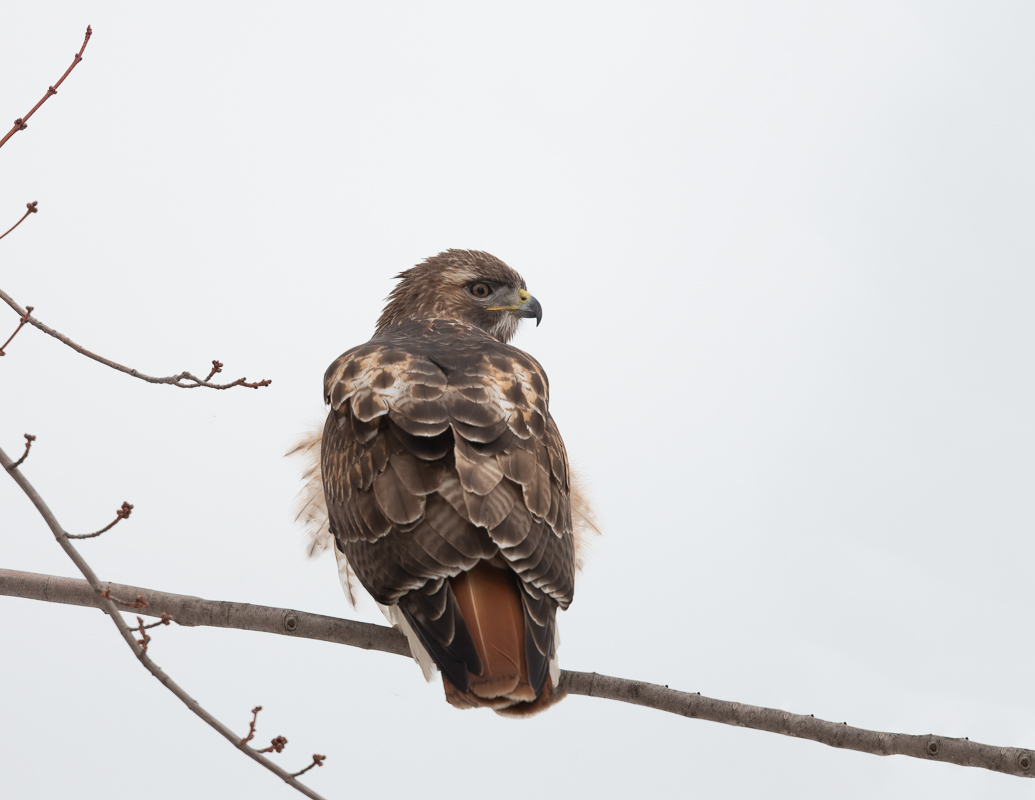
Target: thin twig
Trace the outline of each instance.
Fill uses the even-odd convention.
[[[141,653],[145,655],[149,641],[150,643],[151,638],[145,631],[144,623],[142,617],[137,616],[138,625],[138,629],[142,637],[141,639],[136,640],[137,644],[141,647]]]
[[[159,621],[142,626],[141,630],[145,630],[160,626],[168,626],[172,622],[177,621],[171,616],[164,612],[163,612]]]
[[[86,30],[85,37],[80,51],[75,55],[72,63],[57,82],[48,88],[46,93],[26,115],[15,120],[12,128],[0,141],[0,148],[17,132],[26,129],[28,120],[42,105],[51,96],[57,93],[57,89],[69,75],[74,68],[82,59],[83,53],[92,34],[92,29],[89,25]]]
[[[323,763],[326,759],[325,755],[314,754],[312,763],[298,772],[293,773],[293,777],[298,777],[308,771],[315,767],[322,767]]]
[[[212,360],[212,368],[209,373],[204,380],[208,383],[214,375],[222,372],[222,367],[224,366],[221,361],[216,360]]]
[[[779,710],[714,699],[653,684],[621,678],[563,670],[559,690],[568,694],[611,699],[690,717],[812,740],[830,746],[878,755],[903,755],[921,759],[981,768],[1021,777],[1035,777],[1035,762],[1031,749],[993,746],[963,739],[932,735],[910,735],[872,731]],[[180,625],[243,629],[320,640],[410,657],[405,636],[385,626],[335,618],[295,610],[233,602],[222,602],[116,584],[105,585],[123,595],[140,594],[150,604],[143,614],[156,616],[163,611],[174,612]],[[80,580],[0,569],[0,593],[30,599],[84,606],[95,606],[90,586]]]
[[[112,596],[112,590],[109,588],[101,592],[101,597],[114,603],[134,609],[141,609],[149,605],[142,595],[138,594],[133,602],[121,600]]]
[[[177,622],[170,614],[163,612],[159,621],[142,626],[145,630],[160,626],[167,626],[172,622]]]
[[[254,738],[256,730],[258,713],[262,710],[262,706],[257,706],[252,709],[253,717],[249,724],[249,731],[246,737],[240,739],[240,745],[245,745]],[[285,736],[279,735],[271,740],[270,747],[255,751],[259,753],[282,752],[288,742]],[[299,773],[295,773],[293,777],[297,777]]]
[[[36,440],[36,436],[31,434],[25,433],[24,437],[26,440],[25,450],[21,457],[17,461],[13,463],[12,468],[17,468],[27,459],[33,442]]]
[[[13,463],[4,451],[0,448],[0,462],[33,504],[46,522],[59,544],[80,570],[92,591],[91,605],[99,607],[109,615],[127,644],[144,667],[192,711],[238,749],[276,775],[286,783],[313,800],[324,800],[319,794],[298,781],[289,773],[248,746],[240,744],[236,734],[206,710],[149,658],[140,646],[113,602],[104,597],[101,583],[92,569],[64,534],[64,530],[42,498],[19,470],[13,467]],[[0,581],[0,588],[8,582]]]
[[[0,235],[0,239],[4,238],[21,224],[29,215],[38,211],[37,207],[38,203],[36,200],[31,202],[27,203],[27,210],[19,220],[9,229],[4,234]]]
[[[205,380],[185,371],[176,375],[160,378],[144,374],[135,369],[129,368],[87,350],[59,332],[53,329],[31,316],[31,307],[27,310],[22,308],[8,295],[0,289],[0,298],[19,314],[26,318],[26,322],[70,347],[81,354],[111,368],[153,384],[165,384],[187,389],[202,387],[223,390],[238,386],[256,389],[269,386],[272,382],[269,378],[255,382],[249,382],[243,377],[226,384],[212,384],[208,379],[221,370],[222,364],[214,359],[213,365],[219,365],[220,369],[213,369]]]
[[[24,313],[20,318],[19,324],[15,330],[4,344],[0,346],[0,356],[5,356],[6,354],[4,350],[15,337],[25,324],[31,321],[31,313],[34,307],[28,305]]]
[[[93,533],[87,534],[65,534],[68,539],[87,539],[96,537],[106,532],[116,525],[120,521],[129,517],[134,506],[124,501],[120,509],[117,510],[117,514],[115,520],[103,528]]]
[[[248,735],[240,740],[240,744],[246,744],[254,738],[257,722],[257,716],[260,711],[262,711],[262,706],[257,706],[252,709],[253,718],[249,724],[249,731]]]

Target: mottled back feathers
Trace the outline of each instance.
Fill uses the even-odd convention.
[[[456,706],[483,705],[515,713],[538,710],[556,698],[556,610],[568,607],[574,593],[575,548],[571,502],[571,476],[565,448],[549,410],[549,383],[537,360],[505,342],[517,327],[517,304],[530,298],[519,275],[497,259],[478,252],[450,251],[404,273],[370,341],[344,353],[325,372],[324,398],[330,407],[320,442],[321,474],[329,531],[351,570],[379,604],[397,609],[447,679],[447,696]],[[489,292],[502,299],[478,300]]]

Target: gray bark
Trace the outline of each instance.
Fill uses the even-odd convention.
[[[825,745],[878,755],[901,755],[932,761],[981,768],[1022,777],[1034,777],[1032,750],[1013,747],[1001,747],[932,734],[913,735],[873,731],[780,710],[715,699],[638,681],[584,672],[562,671],[560,689],[570,694],[611,699],[689,717],[811,740]],[[131,602],[139,595],[149,604],[134,613],[159,617],[164,611],[182,625],[232,628],[314,639],[406,656],[410,655],[404,636],[391,628],[288,609],[233,602],[215,601],[115,583],[102,583],[116,599]],[[84,606],[96,606],[96,594],[87,581],[0,569],[0,595]]]

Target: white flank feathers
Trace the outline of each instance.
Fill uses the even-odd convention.
[[[411,654],[416,662],[420,667],[426,681],[431,682],[437,667],[429,653],[420,641],[405,617],[396,606],[387,606],[376,603],[390,624],[405,635],[411,650]]]
[[[304,552],[308,559],[318,558],[329,550],[334,553],[340,582],[350,607],[356,608],[356,590],[360,587],[345,555],[336,547],[330,531],[321,471],[321,446],[323,427],[322,423],[308,431],[286,455],[302,459],[304,484],[295,499],[295,523],[301,523],[304,536]],[[380,609],[390,624],[406,636],[414,659],[421,669],[426,680],[431,681],[436,667],[430,655],[421,643],[401,612],[395,607],[378,604]]]
[[[343,553],[338,550],[329,529],[329,523],[323,487],[321,467],[321,446],[323,427],[322,422],[307,432],[285,456],[296,456],[302,460],[304,485],[296,496],[295,505],[295,523],[301,523],[304,536],[304,551],[308,559],[317,558],[330,549],[336,556],[339,578],[350,607],[356,609],[356,594],[357,582],[354,574]]]

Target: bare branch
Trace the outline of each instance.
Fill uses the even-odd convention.
[[[981,768],[1021,777],[1033,777],[1033,756],[1030,750],[977,743],[965,738],[955,738],[936,735],[913,735],[873,731],[818,719],[811,715],[794,714],[781,710],[714,699],[648,683],[590,673],[563,671],[559,689],[569,693],[621,701],[689,717],[811,740],[834,747],[879,755],[901,755],[927,760]]]
[[[72,63],[57,82],[48,88],[46,93],[26,115],[15,120],[12,128],[0,141],[0,148],[17,132],[26,129],[28,120],[42,105],[51,96],[57,93],[57,89],[81,60],[83,53],[92,34],[92,29],[89,25],[86,30],[85,37],[80,51],[75,55]]]
[[[87,534],[64,534],[68,539],[85,539],[97,537],[109,530],[122,520],[129,518],[134,506],[124,501],[121,507],[117,512],[116,519],[103,528],[93,533]]]
[[[24,314],[20,318],[19,324],[15,330],[4,344],[0,346],[0,356],[5,356],[4,348],[6,348],[26,323],[30,322],[33,306],[28,306]]]
[[[241,745],[236,734],[206,710],[147,656],[146,652],[135,638],[110,597],[110,585],[105,598],[105,591],[96,575],[65,534],[63,529],[44,501],[4,451],[0,448],[0,463],[11,476],[34,505],[49,527],[58,543],[83,574],[91,594],[92,605],[100,608],[110,616],[123,638],[145,668],[191,710],[238,749],[280,778],[295,789],[313,800],[324,800],[321,796],[274,763],[246,745]]]
[[[898,755],[986,769],[1020,777],[1035,777],[1032,751],[1022,748],[993,746],[962,739],[933,735],[910,735],[872,731],[779,710],[715,699],[639,681],[582,672],[562,671],[559,689],[570,694],[616,700],[694,718],[765,731],[815,741],[825,745],[878,755]],[[110,583],[105,586],[123,595],[139,595],[149,604],[143,614],[156,616],[163,612],[173,612],[181,625],[242,629],[313,639],[406,656],[411,655],[404,636],[389,627],[329,617],[295,610],[231,602],[223,602]],[[80,580],[0,569],[0,594],[81,606],[96,606],[89,585]]]
[[[102,581],[103,595],[115,599],[113,595],[137,598],[145,616],[159,617],[165,611],[184,627],[202,626],[257,631],[318,640],[410,657],[410,652],[405,637],[393,628],[300,611],[241,603],[216,601]],[[0,569],[0,594],[58,603],[91,607],[97,606],[93,591],[86,582],[77,579]]]
[[[36,436],[31,434],[26,433],[24,436],[26,443],[25,450],[21,457],[15,462],[13,464],[12,468],[17,468],[25,461],[29,454],[32,444],[36,440]]]
[[[4,234],[0,235],[0,239],[5,237],[19,226],[29,215],[38,211],[37,207],[38,203],[36,200],[31,202],[27,203],[27,210],[19,220],[10,228]]]
[[[62,334],[31,316],[32,307],[23,309],[8,295],[0,289],[0,298],[24,318],[27,323],[57,339],[77,352],[102,364],[116,370],[153,384],[165,384],[187,389],[202,387],[223,390],[238,386],[256,389],[269,386],[272,382],[269,378],[255,382],[249,382],[243,377],[227,384],[216,384],[209,381],[211,377],[221,371],[222,365],[218,360],[213,360],[213,369],[205,380],[185,371],[176,375],[160,378],[147,375],[135,369],[129,368],[91,352]]]

